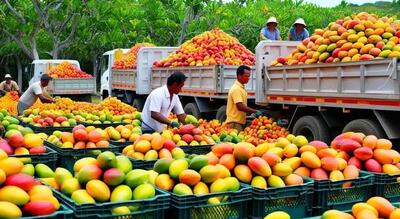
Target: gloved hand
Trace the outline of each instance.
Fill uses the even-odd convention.
[[[173,128],[178,128],[179,126],[179,122],[175,121],[171,121],[170,125],[169,126]]]
[[[256,118],[263,115],[263,112],[259,110],[255,110],[257,111],[251,115]]]

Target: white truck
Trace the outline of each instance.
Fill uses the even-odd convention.
[[[342,131],[357,131],[391,139],[400,139],[400,66],[398,58],[367,61],[311,64],[276,66],[270,66],[271,62],[279,56],[285,56],[291,53],[299,42],[278,41],[274,42],[261,41],[256,48],[256,69],[257,75],[256,98],[256,104],[264,106],[272,117],[286,118],[292,133],[305,135],[309,139],[317,139],[326,142]]]
[[[52,80],[50,82],[47,89],[50,94],[60,96],[66,96],[71,98],[71,99],[91,102],[91,95],[96,94],[96,77],[91,78],[55,78]],[[35,60],[27,67],[27,74],[30,79],[29,81],[29,85],[40,80],[42,74],[46,74],[50,69],[55,67],[61,63],[66,61],[72,64],[76,68],[80,69],[79,61],[73,60]]]
[[[161,60],[177,50],[178,47],[144,47],[139,50],[137,57],[137,69],[112,69],[113,51],[109,51],[103,54],[108,61],[108,70],[112,74],[109,76],[103,73],[102,80],[102,93],[105,98],[110,92],[113,96],[117,96],[126,102],[133,105],[140,110],[142,109],[146,98],[152,89],[165,85],[167,77],[174,72],[179,71],[185,74],[188,78],[180,95],[185,112],[199,118],[209,115],[216,118],[222,121],[225,120],[226,102],[227,95],[230,88],[236,80],[236,70],[237,66],[229,66],[223,65],[196,67],[157,68],[153,66],[154,61]],[[254,104],[255,96],[255,68],[253,67],[252,77],[247,86],[249,97],[249,101]],[[107,90],[107,86],[112,88]],[[106,61],[101,62],[106,64]]]

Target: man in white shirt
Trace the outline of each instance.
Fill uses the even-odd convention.
[[[18,92],[18,96],[19,95],[21,94],[20,89],[18,85],[12,78],[10,74],[6,74],[5,76],[5,80],[4,81],[0,83],[0,93],[4,93],[14,91]]]
[[[48,96],[45,96],[44,93],[49,82],[49,81],[53,79],[47,74],[43,74],[41,77],[40,81],[34,83],[29,86],[29,87],[23,94],[20,98],[17,106],[18,114],[21,115],[25,109],[27,109],[35,103],[38,97],[43,103],[50,103],[54,102],[54,99]]]
[[[167,80],[167,84],[152,91],[147,98],[142,111],[142,129],[144,133],[155,132],[153,131],[161,132],[165,124],[172,127],[178,127],[179,123],[174,121],[172,122],[167,119],[168,114],[173,110],[177,117],[179,121],[183,123],[186,117],[184,110],[177,94],[179,93],[184,85],[186,78],[184,74],[180,72],[176,72],[169,76]]]

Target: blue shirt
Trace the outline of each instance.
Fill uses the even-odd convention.
[[[261,34],[265,37],[270,40],[280,40],[280,33],[278,29],[276,28],[275,27],[274,31],[271,31],[267,28],[269,27],[263,27],[261,30]]]
[[[308,33],[307,29],[304,28],[302,32],[298,33],[296,31],[294,27],[291,27],[291,29],[289,31],[291,38],[290,40],[293,41],[300,41],[304,40],[304,39],[309,37],[309,33]]]

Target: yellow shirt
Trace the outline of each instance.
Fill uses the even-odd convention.
[[[236,104],[241,102],[245,105],[247,105],[247,93],[245,89],[243,84],[242,84],[238,81],[236,81],[229,91],[228,96],[227,105],[226,116],[227,114],[227,118],[226,123],[234,122],[242,124],[245,124],[246,120],[246,113],[238,110]]]

